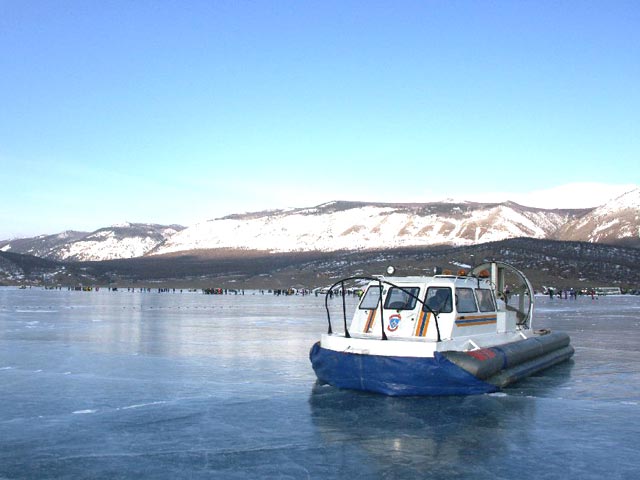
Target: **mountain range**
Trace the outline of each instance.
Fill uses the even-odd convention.
[[[231,215],[198,223],[190,226],[131,223],[102,228],[93,232],[68,231],[61,233],[28,238],[0,241],[0,251],[23,254],[56,261],[98,261],[166,255],[186,255],[206,251],[257,251],[274,253],[333,252],[367,251],[419,247],[448,246],[468,246],[523,237],[536,239],[585,242],[640,248],[640,187],[594,209],[545,209],[522,206],[513,202],[485,203],[454,201],[423,203],[374,203],[335,201],[310,208],[284,209]]]

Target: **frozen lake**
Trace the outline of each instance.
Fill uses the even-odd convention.
[[[357,478],[556,479],[636,479],[640,470],[640,297],[620,296],[566,300],[537,299],[534,327],[568,331],[576,351],[574,359],[494,394],[468,397],[394,398],[316,386],[307,351],[327,328],[323,296],[207,295],[196,293],[46,291],[39,289],[0,288],[0,478],[143,478],[298,479]]]

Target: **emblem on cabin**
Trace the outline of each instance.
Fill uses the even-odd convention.
[[[392,332],[397,330],[399,326],[399,324],[401,320],[401,316],[398,314],[394,314],[389,317],[389,322],[387,328],[388,331]]]

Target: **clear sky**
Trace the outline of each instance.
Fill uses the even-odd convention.
[[[0,239],[72,230],[91,230],[127,221],[186,225],[232,213],[277,208],[313,206],[331,200],[422,202],[451,198],[474,200],[512,200],[532,206],[551,207],[595,206],[640,183],[640,3],[636,1],[489,1],[323,1],[0,0]]]

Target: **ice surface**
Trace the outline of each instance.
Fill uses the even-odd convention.
[[[640,463],[636,449],[640,431],[640,354],[637,350],[640,326],[640,298],[623,296],[565,300],[538,298],[534,327],[568,331],[576,350],[574,359],[492,395],[433,398],[392,398],[316,385],[307,350],[327,328],[323,297],[277,297],[267,294],[209,296],[197,293],[83,292],[0,289],[0,478],[318,478],[599,479],[636,478]]]

